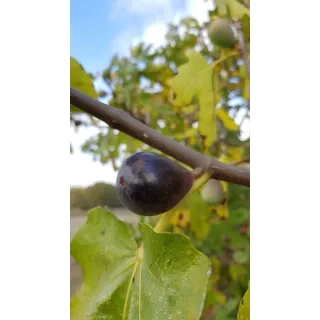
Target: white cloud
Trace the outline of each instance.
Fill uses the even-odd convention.
[[[161,22],[157,23],[156,23],[145,29],[143,36],[143,40],[147,43],[154,43],[152,44],[156,47],[163,45],[165,42],[165,35],[167,31],[167,27],[165,23]]]
[[[165,35],[167,31],[167,25],[164,21],[160,21],[152,24],[145,28],[142,35],[134,38],[133,39],[131,44],[134,45],[140,42],[145,42],[143,43],[151,44],[155,47],[159,47],[165,43]]]
[[[189,16],[191,16],[195,18],[201,23],[202,23],[208,20],[208,10],[213,10],[214,6],[213,5],[213,1],[206,1],[192,0],[188,0],[187,3],[184,13],[184,15]]]
[[[180,2],[176,0],[132,0],[116,0],[112,13],[113,18],[125,19],[128,21],[127,26],[113,41],[113,51],[126,56],[129,54],[130,47],[135,45],[140,42],[144,42],[152,45],[155,47],[159,47],[165,43],[165,35],[167,31],[167,26],[169,22],[178,23],[182,17],[189,16],[195,18],[201,23],[202,23],[208,20],[208,10],[212,10],[214,8],[213,1],[193,0],[188,0],[184,2],[184,7],[179,6]],[[137,26],[135,19],[136,18],[146,22],[141,32]]]
[[[116,0],[107,18],[111,21],[127,21],[132,18],[136,18],[143,19],[143,21],[149,20],[159,19],[163,19],[166,17],[170,18],[172,16],[174,9],[174,2],[176,5],[177,0],[174,1],[170,0]]]
[[[167,24],[171,22],[178,23],[183,17],[187,16],[195,18],[201,23],[202,23],[208,20],[208,10],[213,10],[213,5],[212,1],[188,0],[184,9],[182,10],[173,10],[173,15],[168,19],[158,20],[146,26],[141,36],[134,37],[134,38],[130,45],[135,44],[141,41],[146,43],[151,44],[155,47],[159,47],[165,43],[165,35],[168,29]],[[148,1],[146,0],[137,0],[140,1]]]
[[[138,31],[134,28],[127,28],[121,32],[112,40],[112,44],[111,51],[120,55],[121,56],[129,56],[130,52],[130,48],[132,45],[138,43],[135,41],[139,42],[136,35]]]
[[[129,55],[130,48],[140,42],[144,42],[158,47],[165,43],[165,34],[167,30],[167,24],[174,19],[176,9],[175,9],[173,0],[132,0],[134,1],[126,0],[117,0],[111,15],[111,19],[121,19],[127,21],[127,27],[111,42],[113,43],[112,47],[113,51],[125,56]],[[136,19],[139,19],[139,23],[143,23],[142,30],[138,26]]]

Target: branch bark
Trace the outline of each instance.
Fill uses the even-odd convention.
[[[85,112],[103,121],[111,127],[120,131],[134,138],[139,140],[160,151],[193,168],[203,168],[212,172],[212,178],[232,183],[246,186],[250,186],[250,172],[248,169],[240,168],[230,164],[223,163],[217,160],[204,155],[190,148],[185,146],[170,138],[163,135],[132,117],[124,111],[114,108],[90,97],[79,91],[70,87],[70,103]]]

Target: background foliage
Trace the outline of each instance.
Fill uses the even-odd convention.
[[[70,208],[75,208],[84,210],[88,210],[94,207],[101,206],[107,206],[110,208],[114,208],[123,207],[119,200],[116,191],[115,186],[101,182],[98,182],[93,185],[85,188],[71,188],[70,193]]]
[[[248,156],[250,152],[250,138],[243,139],[239,128],[244,120],[250,116],[250,80],[241,56],[241,51],[237,43],[232,49],[223,49],[212,45],[207,36],[207,29],[210,21],[222,16],[241,21],[248,52],[250,48],[250,28],[249,11],[243,3],[249,4],[248,1],[216,0],[216,10],[208,12],[208,21],[203,24],[192,18],[185,17],[177,24],[168,25],[165,45],[157,49],[143,42],[131,49],[131,54],[125,58],[115,55],[107,67],[100,72],[106,86],[105,92],[96,92],[92,85],[92,75],[82,76],[82,67],[75,59],[70,60],[79,77],[70,85],[94,97],[106,97],[110,105],[125,111],[143,123],[176,140],[196,150],[229,163],[236,162]],[[226,204],[210,206],[203,202],[198,192],[191,196],[184,207],[175,214],[172,220],[172,231],[185,234],[190,237],[197,249],[207,255],[211,261],[213,269],[210,277],[202,319],[217,319],[221,320],[236,319],[239,304],[248,286],[250,267],[249,243],[250,239],[249,188],[224,183],[223,187],[228,196]],[[98,126],[100,130],[99,134],[86,141],[82,147],[83,151],[92,155],[94,159],[103,163],[111,162],[116,171],[125,157],[140,150],[160,152],[118,131],[102,125],[90,118],[84,122],[80,111],[71,105],[71,124],[77,127],[84,125]],[[89,209],[98,205],[120,206],[113,187],[102,183],[98,183],[86,189],[71,189],[71,206],[85,209]],[[209,88],[204,90],[200,87],[206,82],[202,79],[207,68],[213,68],[213,78],[208,80]],[[134,233],[137,242],[141,241],[141,232],[135,228]],[[154,226],[156,219],[140,218]],[[194,83],[190,84],[191,79],[195,79]],[[204,96],[208,91],[210,97]]]

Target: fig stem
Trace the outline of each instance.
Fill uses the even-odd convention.
[[[226,60],[231,57],[238,56],[239,54],[239,52],[237,51],[233,51],[225,55],[221,58],[217,60],[216,60],[212,63],[212,67],[213,69],[222,62]]]
[[[204,174],[205,170],[205,169],[201,167],[199,167],[195,168],[192,172],[192,176],[193,174],[194,179],[197,179]]]
[[[201,175],[198,179],[195,180],[191,188],[184,198],[173,208],[162,215],[160,219],[156,225],[154,229],[155,232],[159,233],[164,231],[170,223],[170,221],[172,217],[177,210],[177,209],[189,195],[196,191],[201,187],[211,178],[211,174],[210,174],[206,172],[205,173]]]

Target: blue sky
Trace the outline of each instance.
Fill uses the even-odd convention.
[[[112,19],[113,14],[116,10],[117,6],[117,1],[99,0],[92,1],[84,0],[71,0],[71,14],[70,19],[71,45],[70,49],[71,55],[83,63],[87,70],[91,72],[100,71],[106,66],[112,55],[118,51],[115,40],[129,25],[136,22],[134,18],[131,18],[125,23],[119,19]]]
[[[116,24],[114,28],[111,28],[107,18],[107,13],[111,5],[111,1],[99,0],[92,1],[76,0],[71,0],[70,29],[71,36],[70,51],[71,55],[84,64],[85,68],[92,72],[93,71],[101,70],[106,65],[111,53],[109,49],[111,43],[121,25]]]
[[[183,15],[194,1],[170,0],[97,0],[93,1],[75,0],[71,0],[71,24],[70,28],[71,36],[71,55],[83,63],[86,69],[91,72],[100,71],[107,65],[112,55],[116,53],[125,54],[129,47],[132,41],[144,38],[144,32],[148,32],[148,28],[156,28],[161,29],[163,23],[175,20],[175,18]]]
[[[112,56],[116,53],[122,56],[128,54],[131,45],[141,41],[158,46],[163,43],[167,22],[177,22],[182,16],[193,16],[202,22],[208,19],[207,11],[213,8],[213,1],[193,0],[98,0],[91,1],[87,0],[71,0],[70,31],[71,42],[70,47],[70,55],[77,59],[87,71],[92,73],[101,72],[108,64]],[[111,183],[115,183],[116,174],[110,165],[104,165],[93,161],[91,155],[83,154],[80,150],[80,145],[91,136],[97,133],[97,129],[89,128],[82,128],[76,133],[70,127],[70,139],[75,151],[70,157],[70,186],[87,186],[98,181],[103,181]],[[101,85],[98,80],[96,84],[98,90]]]

